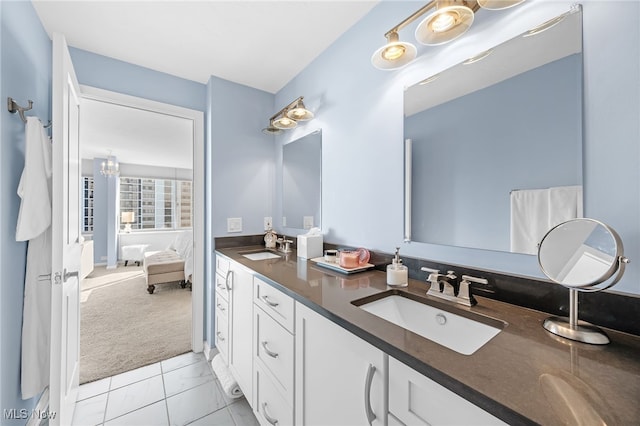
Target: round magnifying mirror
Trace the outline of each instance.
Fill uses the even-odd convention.
[[[557,335],[574,340],[594,344],[608,344],[609,340],[605,333],[595,326],[578,320],[578,291],[590,292],[603,290],[612,286],[620,279],[624,272],[624,265],[630,261],[623,256],[623,247],[621,239],[612,228],[596,220],[585,218],[568,220],[552,228],[544,237],[539,245],[538,260],[543,273],[553,281],[569,288],[569,317],[551,317],[543,322],[544,328]]]
[[[553,281],[569,288],[590,288],[608,280],[619,270],[619,260],[622,256],[623,246],[620,238],[616,232],[606,225],[596,220],[585,218],[580,218],[567,221],[558,225],[550,230],[541,241],[538,253],[538,260],[544,274]]]

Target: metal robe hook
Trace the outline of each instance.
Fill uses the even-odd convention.
[[[28,107],[22,107],[15,102],[11,97],[7,97],[7,107],[9,112],[12,113],[18,113],[21,119],[24,123],[28,122],[24,114],[24,112],[32,109],[33,105],[33,101],[29,100],[28,101]]]

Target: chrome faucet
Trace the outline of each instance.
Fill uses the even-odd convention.
[[[280,245],[280,246],[279,250],[284,253],[291,253],[292,251],[290,244],[294,243],[292,242],[294,241],[284,238],[277,238],[276,243]]]
[[[462,281],[458,282],[456,274],[452,271],[447,271],[447,274],[440,274],[439,270],[423,267],[420,269],[429,273],[427,280],[432,284],[426,295],[437,297],[467,306],[474,306],[477,302],[472,293],[470,286],[471,282],[486,284],[488,283],[487,279],[474,277],[466,275],[462,275]]]

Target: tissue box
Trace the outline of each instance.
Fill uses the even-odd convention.
[[[302,235],[297,235],[297,256],[306,259],[314,258],[323,256],[323,235],[311,235],[306,234]]]

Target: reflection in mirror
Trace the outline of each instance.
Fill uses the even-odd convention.
[[[545,275],[553,281],[569,288],[569,317],[552,317],[545,320],[543,325],[546,330],[562,337],[592,344],[608,344],[609,340],[605,333],[596,327],[578,320],[578,291],[590,292],[603,290],[616,284],[622,276],[629,260],[623,256],[623,244],[618,234],[610,227],[593,219],[581,218],[567,221],[555,226],[547,233],[539,244],[538,259],[541,268]]]
[[[407,89],[405,96],[405,139],[412,141],[405,148],[408,161],[406,181],[407,200],[406,239],[427,243],[531,254],[536,255],[538,242],[550,227],[565,220],[582,216],[582,13],[578,8],[568,13],[558,24],[533,36],[519,36],[423,81]],[[538,215],[550,211],[550,215]]]
[[[283,146],[283,209],[283,226],[290,228],[303,229],[309,229],[313,227],[321,227],[321,151],[322,131],[318,130]]]

